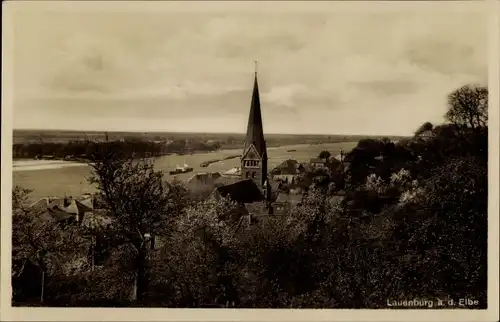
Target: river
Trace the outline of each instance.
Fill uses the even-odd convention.
[[[13,164],[13,184],[33,190],[30,198],[38,198],[50,195],[57,196],[66,194],[75,196],[95,190],[87,181],[91,171],[87,164],[68,161],[50,160],[15,160]],[[185,181],[197,173],[204,172],[224,172],[232,168],[240,166],[240,158],[219,161],[206,167],[199,166],[202,162],[241,154],[241,149],[229,149],[206,153],[198,153],[190,155],[173,155],[163,156],[155,159],[155,168],[164,172],[166,179],[170,180],[174,178]],[[286,159],[295,159],[300,162],[307,162],[312,158],[317,157],[322,150],[327,150],[334,156],[339,154],[341,149],[348,153],[358,142],[343,142],[339,143],[330,143],[311,145],[306,144],[268,148],[268,167],[269,171]],[[175,175],[167,173],[178,165],[182,165],[186,163],[193,168],[193,172]]]

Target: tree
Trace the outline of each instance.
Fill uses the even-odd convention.
[[[108,143],[95,143],[90,165],[93,170],[89,182],[96,185],[105,208],[113,219],[113,233],[110,237],[110,244],[115,246],[128,245],[132,250],[131,267],[135,274],[132,299],[142,301],[147,294],[149,267],[148,236],[160,236],[169,234],[170,223],[182,212],[186,199],[186,191],[179,183],[170,184],[164,181],[162,171],[155,171],[153,162],[149,160],[130,160]]]
[[[47,213],[45,209],[29,209],[25,204],[30,190],[16,186],[13,190],[12,242],[12,259],[13,265],[12,274],[13,280],[21,276],[24,269],[29,263],[36,266],[40,272],[40,287],[39,300],[40,304],[44,304],[45,300],[45,290],[47,282],[47,277],[54,274],[61,266],[69,254],[79,250],[81,245],[79,235],[77,230],[70,227],[64,227]],[[14,286],[14,295],[26,287],[32,288],[33,277],[29,277],[23,285],[19,285],[20,289]]]
[[[33,192],[32,191],[31,189],[27,189],[23,188],[20,186],[15,186],[12,190],[12,203],[13,211],[15,212],[19,211],[26,210],[26,205],[29,193]]]
[[[332,154],[328,151],[324,150],[325,151],[321,151],[318,157],[321,159],[328,159],[331,155]]]
[[[216,304],[223,305],[227,302],[235,301],[236,297],[231,275],[235,270],[230,259],[230,249],[235,243],[235,232],[239,218],[230,218],[232,214],[237,214],[238,205],[230,200],[222,198],[218,200],[208,199],[197,203],[186,208],[184,215],[176,219],[172,232],[160,250],[159,258],[155,263],[155,270],[157,284],[163,284],[164,293],[156,297],[168,305],[179,307],[197,307]]]
[[[415,136],[418,136],[423,133],[428,131],[432,131],[433,129],[433,124],[429,122],[426,122],[420,126],[415,132]]]
[[[487,87],[472,85],[466,85],[448,94],[448,101],[449,109],[445,115],[445,118],[451,123],[470,128],[474,130],[474,129],[487,126],[488,108],[488,91]]]

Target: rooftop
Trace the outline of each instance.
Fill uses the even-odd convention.
[[[237,176],[230,176],[222,175],[222,176],[215,180],[214,184],[217,186],[221,186],[230,185],[238,182],[241,181],[241,177]]]
[[[243,180],[227,185],[222,186],[215,188],[214,192],[217,192],[220,196],[224,197],[228,197],[232,200],[242,203],[252,203],[258,201],[264,201],[264,197],[259,189],[253,180],[247,179],[249,180]]]
[[[326,161],[324,159],[316,158],[312,158],[310,161],[310,163],[321,163],[326,164]]]
[[[208,172],[201,172],[203,173],[198,173],[194,175],[187,181],[187,185],[189,186],[195,184],[214,184],[216,180],[220,178],[222,175],[218,172],[212,172],[206,173]]]
[[[292,175],[299,174],[305,171],[304,167],[298,161],[291,159],[289,159],[284,161],[273,169],[271,172],[272,174],[281,175]]]

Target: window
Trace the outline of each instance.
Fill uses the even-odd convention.
[[[255,172],[252,172],[252,178],[255,178]]]
[[[253,160],[247,160],[243,162],[243,166],[248,167],[259,167],[259,161]]]
[[[247,172],[246,174],[246,178],[248,178],[249,177],[249,173]]]

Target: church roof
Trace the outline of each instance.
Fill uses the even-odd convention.
[[[219,195],[223,197],[229,197],[230,199],[240,203],[250,203],[258,201],[263,201],[264,197],[259,189],[253,180],[249,179],[248,180],[244,180],[231,184],[215,188]]]
[[[242,180],[240,176],[222,176],[215,180],[214,185],[217,186],[224,186],[233,184],[238,182]]]
[[[250,110],[247,128],[247,131],[244,152],[250,144],[254,144],[255,147],[260,157],[267,157],[266,144],[264,139],[262,118],[261,111],[259,91],[258,87],[257,74],[255,74],[254,86],[253,91]]]

